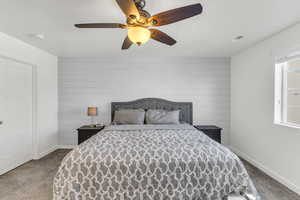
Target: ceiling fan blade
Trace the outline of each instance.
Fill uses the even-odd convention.
[[[194,4],[192,5],[187,6],[179,8],[178,8],[160,13],[153,16],[152,15],[153,22],[153,26],[161,26],[177,22],[194,16],[202,13],[203,8],[201,4]]]
[[[176,40],[175,40],[163,32],[159,30],[155,29],[149,29],[151,32],[151,38],[162,43],[172,46],[173,45],[176,43]]]
[[[136,16],[138,19],[140,15],[138,10],[133,0],[116,0],[116,1],[121,9],[127,17],[131,17]]]
[[[75,24],[75,27],[80,28],[124,28],[127,26],[122,24],[116,23],[88,23],[86,24]]]
[[[129,36],[127,36],[124,41],[122,46],[122,50],[124,50],[129,49],[132,44],[133,44],[129,38],[127,37]]]

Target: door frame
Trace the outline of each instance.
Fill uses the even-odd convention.
[[[32,159],[39,159],[38,143],[37,124],[37,65],[30,63],[17,59],[0,54],[0,58],[2,59],[6,59],[10,61],[17,62],[17,63],[26,65],[30,67],[31,67],[32,71],[32,140],[31,155]]]

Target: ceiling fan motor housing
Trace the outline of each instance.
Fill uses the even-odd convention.
[[[147,11],[143,10],[139,10],[140,15],[138,19],[135,15],[130,15],[127,19],[127,24],[130,25],[135,26],[139,26],[148,27],[152,25],[152,21],[151,16]]]
[[[151,17],[151,14],[145,10],[143,9],[146,5],[146,1],[144,0],[133,0],[139,12],[140,16],[137,18],[138,17],[134,15],[130,15],[128,19],[127,18],[127,23],[130,25],[137,25],[146,27],[150,26],[150,21],[151,20],[147,19]]]

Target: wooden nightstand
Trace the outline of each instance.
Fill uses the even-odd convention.
[[[99,126],[95,127],[87,126],[83,126],[78,129],[77,128],[78,134],[78,144],[80,144],[88,139],[99,132],[104,129],[105,126]]]
[[[203,132],[212,139],[219,143],[221,143],[221,134],[222,128],[220,128],[216,126],[210,125],[206,126],[198,125],[194,125],[195,128]]]

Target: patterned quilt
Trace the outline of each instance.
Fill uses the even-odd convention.
[[[109,126],[99,133],[70,152],[63,160],[55,177],[53,190],[54,200],[177,200],[220,200],[230,193],[245,190],[254,195],[256,199],[260,199],[243,165],[237,156],[223,146],[215,142],[193,127],[189,125],[122,125],[120,126]]]

